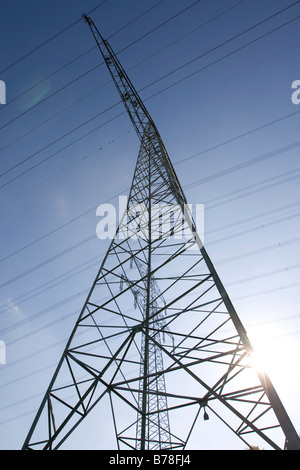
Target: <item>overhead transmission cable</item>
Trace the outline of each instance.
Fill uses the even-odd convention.
[[[231,173],[237,171],[241,169],[252,164],[256,164],[260,162],[265,160],[265,158],[271,158],[280,154],[281,153],[278,148],[277,151],[270,152],[268,153],[247,161],[242,164],[235,165],[221,172],[217,172],[211,175],[196,182],[198,184],[202,184],[205,182],[207,177],[210,181],[214,179],[226,176]],[[71,247],[68,248],[48,260],[44,261],[40,263],[34,267],[18,275],[11,279],[6,281],[0,285],[0,289],[22,278],[26,274],[28,274],[63,255],[72,251],[76,248],[94,239],[94,234],[77,243]],[[5,257],[5,260],[14,255],[33,245],[39,241],[45,238],[50,234],[53,234],[63,228],[77,220],[81,217],[96,209],[96,207],[90,209],[82,214],[74,218],[53,230],[47,234],[44,235],[25,246],[10,254]],[[109,201],[117,196],[114,196],[108,200]],[[299,144],[300,147],[300,141]]]
[[[292,285],[297,285],[298,283],[294,284]],[[287,287],[289,286],[285,286],[283,288]],[[281,244],[280,246],[282,246]],[[254,293],[253,295],[255,295]]]
[[[33,106],[17,116],[10,121],[4,124],[0,129],[1,130],[7,126],[14,122],[25,114],[29,112],[61,91],[63,91],[65,88],[79,80],[102,65],[105,62],[101,62],[82,74],[51,94],[40,101]],[[182,10],[148,32],[138,38],[117,52],[119,54],[126,50],[133,45],[159,28],[175,18],[197,3],[202,0],[199,0],[188,7]],[[269,17],[250,28],[246,32],[255,27],[262,24],[272,18],[292,7],[296,4],[300,2],[300,0],[297,0],[296,2],[275,13]],[[213,49],[221,47],[223,43]],[[145,88],[149,87],[152,84],[148,84]],[[293,21],[299,17],[290,20]],[[230,41],[230,40],[223,42],[226,43]],[[287,23],[282,26],[284,26],[289,23]],[[239,35],[245,33],[240,33]],[[185,66],[184,64],[181,68]],[[189,63],[185,64],[188,65]]]
[[[266,160],[277,156],[299,147],[300,145],[300,141],[296,141],[296,142],[261,155],[230,167],[202,178],[187,185],[186,184],[186,189],[190,189],[194,187],[211,181],[248,167]],[[97,205],[76,217],[47,233],[31,242],[25,246],[19,249],[14,252],[7,255],[4,258],[0,259],[0,263],[8,259],[18,253],[40,241],[50,235],[53,234],[87,214],[96,209]],[[108,202],[117,196],[116,194],[105,202]],[[201,152],[203,155],[204,151]],[[223,145],[227,143],[226,141]],[[210,150],[209,148],[206,152]],[[125,191],[129,190],[127,188]]]
[[[5,150],[15,143],[36,130],[72,107],[111,83],[110,81],[105,82],[105,83],[81,97],[74,102],[69,105],[40,123],[36,126],[27,131],[22,135],[18,137],[13,141],[1,148],[0,147],[0,151]],[[192,30],[176,39],[167,45],[161,48],[157,51],[149,56],[140,61],[128,69],[128,72],[132,70],[143,63],[185,38],[189,35],[215,20],[221,16],[227,13],[234,8],[238,6],[246,0],[241,0],[236,4],[216,15]],[[33,88],[49,78],[51,77],[49,76],[34,85],[29,89],[24,91],[22,94],[25,94]],[[119,29],[124,29],[127,25],[131,23],[141,16],[140,15],[126,25]],[[60,71],[60,69],[50,75],[51,76]],[[22,95],[19,96],[10,101],[10,103],[16,99]],[[88,52],[98,46],[93,46],[93,48],[86,52]],[[115,34],[115,33],[108,38],[108,39]],[[82,56],[80,55],[78,58]],[[71,63],[65,64],[67,65]],[[154,5],[157,6],[158,4]],[[292,46],[295,47],[296,45]]]
[[[51,37],[44,41],[34,48],[28,52],[0,71],[1,74],[5,72],[19,63],[53,40],[80,22],[81,22],[82,18],[81,17],[76,20],[68,25],[64,28],[55,34]],[[87,14],[90,15],[104,4],[108,2],[110,0],[103,0],[101,3],[89,11]]]
[[[44,283],[17,297],[12,299],[12,302],[20,304],[29,300],[54,287],[87,270],[99,263],[98,259],[95,261],[94,257],[60,275]],[[205,233],[208,235],[240,225],[257,220],[258,219],[292,209],[296,208],[300,205],[300,201],[295,203],[289,204],[252,216],[246,218],[208,231]],[[6,312],[9,307],[10,302],[0,305],[0,315]],[[226,204],[232,200],[225,200],[222,204]],[[206,209],[209,210],[213,208],[212,205]],[[300,173],[296,176],[300,179]],[[248,193],[242,196],[247,196],[250,194]],[[294,217],[293,213],[290,217]]]
[[[15,332],[17,328],[22,327],[23,325],[33,321],[35,319],[41,319],[41,315],[45,314],[56,309],[59,306],[65,305],[71,302],[77,298],[79,298],[88,293],[89,289],[87,288],[81,291],[71,295],[64,299],[52,305],[47,307],[41,311],[33,314],[13,324],[2,329],[2,335],[10,332],[11,331]],[[280,248],[294,244],[300,242],[300,236],[298,236],[279,242],[274,243],[261,248],[242,253],[238,255],[232,256],[219,261],[215,263],[219,265],[230,263],[259,254],[266,252],[272,251],[280,247]],[[223,240],[218,240],[213,243],[218,243]]]
[[[6,107],[33,89],[54,76],[56,74],[63,70],[67,67],[83,57],[93,50],[94,50],[98,47],[95,45],[85,51],[63,65],[57,69],[28,88],[22,92],[18,95],[8,101]],[[132,24],[146,14],[158,6],[166,0],[161,0],[152,6],[139,15],[134,18],[130,21],[121,27],[107,38],[109,39],[111,38],[127,27]],[[81,18],[77,21],[80,22]],[[38,48],[42,47],[41,44]],[[0,110],[3,109],[5,108],[0,108]],[[49,42],[51,40],[51,39],[47,41]]]
[[[37,103],[30,108],[24,111],[20,114],[0,127],[0,131],[6,127],[20,118],[41,104],[54,96],[61,91],[65,89],[65,88],[79,80],[102,65],[105,62],[100,62],[87,71],[82,74],[81,75],[54,92]],[[141,36],[127,46],[126,46],[118,53],[122,52],[145,37],[158,29],[174,19],[202,0],[198,0],[188,7],[185,8],[178,13],[154,28],[150,31]]]
[[[297,0],[296,2],[275,13],[267,18],[246,29],[218,45],[205,52],[190,60],[184,64],[176,68],[170,72],[164,75],[155,81],[152,82],[148,85],[142,88],[141,91],[143,91],[150,86],[173,74],[189,65],[222,47],[254,29],[258,27],[282,13],[300,2],[300,0]],[[255,42],[265,36],[260,36],[262,37],[257,38],[252,42],[248,43],[251,44]],[[292,21],[300,17],[300,15],[297,17],[292,19]],[[276,27],[272,32],[277,30]],[[246,47],[249,45],[247,44],[244,46]],[[285,23],[289,25],[289,22]]]
[[[145,101],[156,96],[161,93],[196,74],[219,62],[250,45],[265,37],[292,22],[299,19],[300,15],[291,20],[262,35],[237,49],[231,52],[200,69],[194,72],[172,84],[157,92],[152,95],[144,100]],[[116,106],[122,102],[120,100],[113,105],[78,126],[74,129],[66,133],[57,139],[33,154],[27,157],[20,162],[11,167],[7,170],[3,172],[0,176],[4,176],[6,174],[35,156],[40,152],[48,148],[53,144],[61,140],[65,137],[98,117]],[[0,189],[1,189],[25,174],[29,171],[38,166],[45,161],[49,160],[51,158],[61,151],[64,150],[109,122],[125,113],[127,111],[122,111],[122,112],[105,123],[98,126],[74,141],[70,143],[61,149],[34,165],[30,168],[23,172],[1,186],[0,185]],[[150,86],[151,85],[146,86],[139,91],[141,91]],[[158,81],[157,79],[155,83]]]
[[[251,135],[251,134],[264,129],[280,122],[291,117],[295,116],[300,113],[300,110],[298,110],[275,119],[255,128],[253,128],[243,133],[226,140],[189,156],[174,162],[174,166],[178,165],[187,161],[203,155],[209,152],[219,148],[228,143],[232,143],[241,138]],[[96,151],[91,154],[83,157],[73,163],[62,170],[36,185],[12,200],[7,202],[1,206],[0,205],[0,210],[4,208],[8,205],[18,200],[39,187],[63,173],[92,155],[96,154]],[[126,191],[130,188],[126,188],[125,191]]]

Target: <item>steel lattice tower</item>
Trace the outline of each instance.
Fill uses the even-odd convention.
[[[103,39],[92,20],[84,15],[140,140],[140,148],[126,210],[99,270],[32,425],[22,449],[58,449],[96,405],[105,403],[104,411],[110,410],[117,448],[145,450],[164,449],[186,449],[192,434],[196,434],[201,449],[201,433],[206,432],[205,424],[209,418],[220,421],[249,447],[261,443],[271,449],[300,449],[300,440],[268,376],[253,367],[253,350],[245,330],[201,241],[182,189],[158,131],[143,103],[108,42]]]

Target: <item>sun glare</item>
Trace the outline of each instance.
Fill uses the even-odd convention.
[[[271,377],[275,378],[284,371],[285,367],[285,355],[286,349],[281,348],[282,344],[277,338],[279,332],[261,331],[261,330],[254,335],[253,336],[252,343],[254,350],[252,358],[252,362],[253,366],[257,371],[267,373]]]
[[[252,364],[255,369],[259,372],[264,372],[270,374],[274,366],[274,356],[271,347],[261,344],[255,347],[254,348],[254,352],[252,355]]]

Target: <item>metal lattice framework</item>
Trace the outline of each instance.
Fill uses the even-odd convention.
[[[248,446],[259,445],[274,449],[300,449],[299,438],[268,376],[253,367],[253,350],[245,330],[211,261],[200,239],[181,187],[160,136],[149,114],[109,44],[101,36],[92,20],[84,16],[92,32],[140,140],[140,149],[125,213],[103,261],[24,444],[23,449],[60,449],[75,429],[96,406],[109,406],[117,448],[145,450],[166,449],[186,449],[195,434],[201,449],[201,435],[209,418],[218,420]]]

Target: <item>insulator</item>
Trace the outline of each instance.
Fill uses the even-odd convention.
[[[209,417],[205,409],[204,411],[203,418],[205,421],[209,420]]]

